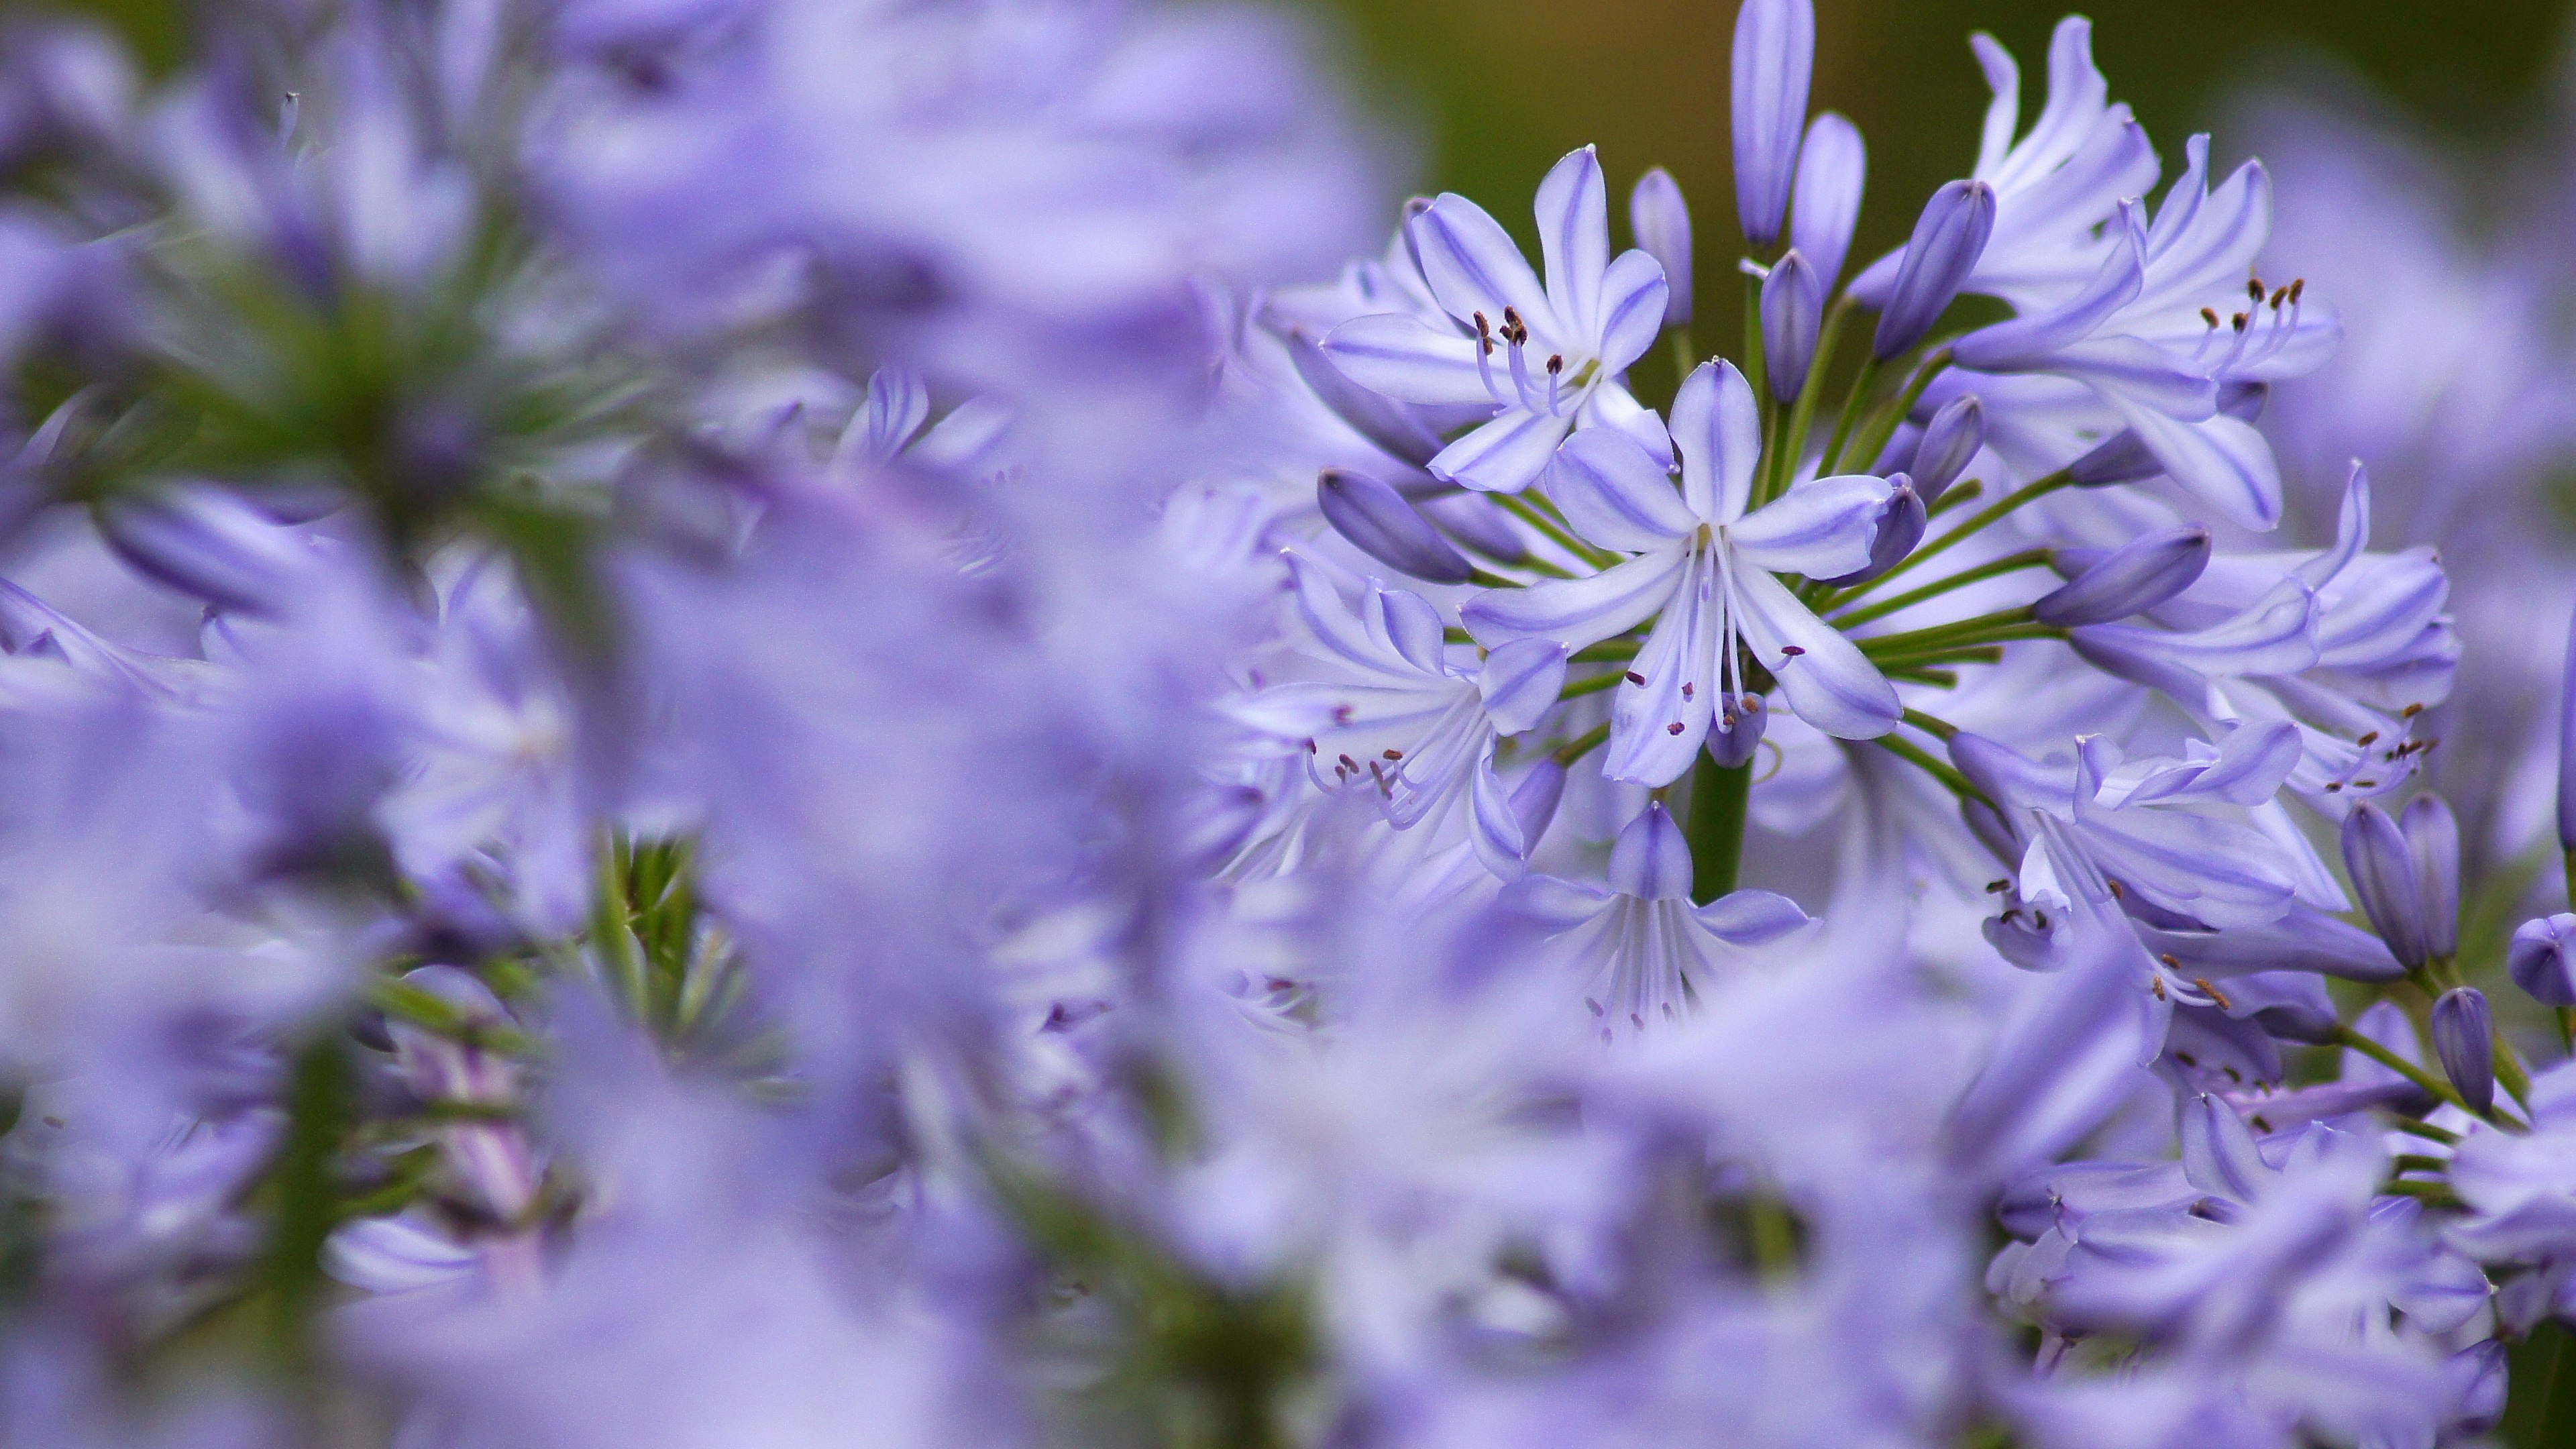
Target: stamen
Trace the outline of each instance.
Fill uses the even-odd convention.
[[[1669,735],[1677,736],[1685,732],[1685,726],[1682,722],[1676,721],[1667,724],[1667,731]]]
[[[2206,977],[2194,977],[2192,983],[2223,1011],[2232,1010],[2232,1005],[2226,995],[2213,986]]]
[[[2249,322],[2249,317],[2247,313],[2240,312],[2233,315],[2232,324],[2234,331],[2241,334],[2245,331]]]
[[[1555,417],[1559,408],[1559,386],[1564,364],[1562,354],[1554,354],[1548,360],[1546,366],[1548,377],[1548,414]]]
[[[2208,328],[2214,331],[2221,325],[2220,316],[2214,308],[2204,306],[2199,312]],[[1481,321],[1481,313],[1479,319]]]
[[[1502,403],[1502,396],[1491,369],[1490,359],[1495,347],[1494,340],[1488,320],[1479,310],[1473,317],[1479,344],[1476,358],[1480,379],[1490,398],[1498,404]]]
[[[1987,893],[2000,893],[2008,889],[2011,884],[2010,879],[1998,879],[1987,883],[1984,889]]]
[[[1685,700],[1694,699],[1695,688],[1693,683],[1686,681],[1682,687],[1682,695]]]
[[[2248,294],[2252,301],[2259,304],[2263,301],[2266,295],[2266,287],[2258,276],[2251,276],[2247,284]]]
[[[1784,658],[1793,658],[1801,656],[1806,652],[1802,647],[1793,645],[1783,645],[1781,651]]]
[[[2289,294],[2289,300],[2294,307],[2300,302],[2304,289],[2304,278],[2298,278],[2290,285]]]
[[[1647,682],[1644,676],[1635,671],[1629,671],[1624,674],[1624,678],[1630,685],[1643,688]]]
[[[1390,748],[1383,751],[1383,758],[1389,762],[1400,761],[1403,757],[1402,750]]]

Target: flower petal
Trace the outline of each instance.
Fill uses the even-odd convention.
[[[1799,486],[1726,527],[1726,537],[1740,563],[1769,571],[1796,573],[1815,578],[1833,578],[1868,566],[1881,514],[1892,493],[1888,480],[1868,475],[1846,475],[1815,480]]]
[[[1670,477],[1631,437],[1614,428],[1591,428],[1576,432],[1559,450],[1544,479],[1547,493],[1577,534],[1603,548],[1632,553],[1649,551],[1687,537],[1700,523],[1683,502]]]
[[[1596,345],[1600,371],[1611,376],[1622,374],[1646,352],[1664,327],[1669,296],[1669,283],[1660,263],[1643,250],[1629,250],[1612,262],[1600,283],[1596,329],[1588,335]]]
[[[2175,481],[2231,521],[2249,529],[2268,530],[2278,525],[2282,504],[2282,488],[2277,462],[2267,441],[2251,425],[2221,414],[2185,423],[2153,408],[2132,405],[2122,396],[2106,393],[2135,433]]]
[[[1532,332],[1534,352],[1564,351],[1566,332],[1521,251],[1502,226],[1474,202],[1453,193],[1444,193],[1412,220],[1411,234],[1425,277],[1437,302],[1461,323],[1468,323],[1481,311],[1496,332],[1503,328],[1505,309],[1513,310]]]
[[[1492,727],[1502,734],[1518,734],[1534,727],[1561,695],[1567,668],[1568,646],[1546,639],[1521,639],[1497,647],[1488,654],[1477,682]]]
[[[1668,784],[1690,769],[1711,725],[1717,695],[1717,657],[1722,619],[1716,567],[1706,551],[1695,550],[1682,587],[1666,606],[1649,639],[1632,664],[1628,678],[1614,692],[1611,736],[1602,772],[1607,778],[1656,787]]]
[[[1693,863],[1684,835],[1660,802],[1652,803],[1622,830],[1613,847],[1606,875],[1611,888],[1621,894],[1649,900],[1688,899]]]
[[[1730,523],[1743,514],[1762,445],[1759,406],[1749,385],[1732,363],[1721,360],[1698,365],[1678,390],[1671,409],[1671,432],[1682,458],[1685,499],[1700,520],[1720,524]]]
[[[1553,580],[1522,589],[1496,589],[1481,594],[1461,608],[1461,621],[1478,642],[1490,648],[1518,639],[1547,637],[1576,650],[1624,632],[1651,617],[1666,604],[1682,581],[1687,552],[1677,547],[1638,557],[1596,575],[1570,580]]]
[[[1748,567],[1731,569],[1732,602],[1739,611],[1736,624],[1760,660],[1774,674],[1794,713],[1822,731],[1843,739],[1871,739],[1888,733],[1901,718],[1902,707],[1894,690],[1854,644],[1815,615],[1766,570]]]
[[[1427,467],[1434,476],[1482,492],[1516,493],[1528,487],[1548,465],[1571,425],[1569,418],[1517,408],[1504,413],[1449,444]]]
[[[1606,183],[1593,147],[1586,145],[1564,156],[1549,172],[1537,190],[1535,208],[1545,273],[1545,288],[1556,315],[1575,338],[1597,337],[1603,293],[1602,277],[1609,264]],[[1661,308],[1657,308],[1656,325],[1661,323]]]
[[[1769,891],[1749,889],[1735,891],[1691,912],[1700,924],[1722,940],[1738,946],[1759,945],[1785,937],[1809,925],[1812,920],[1793,900]]]
[[[1444,405],[1492,404],[1494,397],[1476,363],[1477,340],[1452,331],[1443,331],[1415,316],[1390,313],[1357,317],[1334,328],[1321,345],[1324,353],[1346,378],[1369,390],[1407,402]]]

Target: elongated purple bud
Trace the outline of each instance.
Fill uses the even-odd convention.
[[[189,489],[115,500],[97,511],[101,534],[118,557],[148,577],[221,610],[259,614],[270,611],[305,557],[297,540],[240,499],[209,489]]]
[[[1527,544],[1498,506],[1481,494],[1465,493],[1422,500],[1416,509],[1445,534],[1465,548],[1505,564],[1519,563],[1528,557]]]
[[[2134,431],[2123,430],[2069,465],[2067,471],[2076,486],[2099,487],[2154,478],[2164,472],[2164,466]]]
[[[2398,961],[2411,972],[2423,969],[2427,959],[2423,909],[2412,857],[2398,824],[2377,806],[2366,801],[2356,805],[2344,823],[2341,836],[2342,850],[2349,874],[2366,915]]]
[[[1463,584],[1473,576],[1472,566],[1392,486],[1351,470],[1327,468],[1320,473],[1317,488],[1318,507],[1336,532],[1362,552],[1404,575],[1438,584]]]
[[[2444,993],[2433,1005],[2430,1019],[2435,1050],[2452,1085],[2470,1107],[2483,1113],[2493,1105],[2495,1087],[2493,1017],[2484,994],[2473,987],[2458,987]]]
[[[1874,355],[1882,362],[1893,359],[1922,341],[1957,295],[1982,256],[1994,224],[1997,202],[1992,188],[1982,181],[1953,181],[1939,188],[1918,219],[1875,332]]]
[[[1805,126],[1814,59],[1815,29],[1811,0],[1745,0],[1738,14],[1731,59],[1731,94],[1733,155],[1741,226],[1746,241],[1756,249],[1767,248],[1779,237],[1792,192],[1800,143]]]
[[[1740,767],[1751,762],[1764,734],[1768,715],[1763,695],[1746,694],[1739,696],[1721,695],[1704,746],[1714,763],[1726,768]]]
[[[1640,178],[1632,192],[1630,207],[1632,230],[1636,243],[1662,266],[1668,289],[1665,321],[1667,326],[1687,326],[1693,317],[1693,241],[1691,219],[1683,193],[1665,168],[1653,167]]]
[[[1854,123],[1836,113],[1824,112],[1811,121],[1801,148],[1795,184],[1791,229],[1791,245],[1809,259],[1824,292],[1830,295],[1840,277],[1861,207],[1866,175],[1866,147]]]
[[[1761,291],[1761,316],[1769,388],[1775,400],[1784,406],[1794,403],[1805,384],[1815,356],[1822,319],[1824,294],[1814,268],[1794,248],[1769,270]]]
[[[1861,570],[1822,582],[1831,587],[1849,587],[1883,575],[1913,551],[1928,529],[1928,509],[1906,474],[1898,474],[1888,480],[1894,489],[1881,511],[1868,565]]]
[[[1384,397],[1351,381],[1310,337],[1292,329],[1284,339],[1293,367],[1321,402],[1352,429],[1390,455],[1418,468],[1428,463],[1445,446],[1439,436],[1402,403]]]
[[[1985,412],[1981,399],[1971,393],[1944,406],[1924,428],[1909,471],[1916,491],[1928,505],[1935,503],[1957,481],[1984,446],[1987,432]]]
[[[2507,972],[2517,985],[2541,1005],[2552,1007],[2576,1006],[2576,914],[2562,913],[2528,921],[2516,930],[2506,952]]]
[[[2576,623],[2571,623],[2567,656],[2563,673],[2559,741],[2559,770],[2557,804],[2557,827],[2562,851],[2576,853]]]
[[[2458,826],[2453,812],[2439,795],[2426,792],[2408,803],[2399,820],[2413,863],[2427,952],[2433,958],[2448,959],[2458,954],[2460,846]]]
[[[2268,1034],[2278,1039],[2312,1045],[2325,1045],[2335,1041],[2340,1022],[2333,1012],[2302,1003],[2285,1003],[2259,1008],[2252,1013],[2252,1019]]]
[[[2135,539],[2082,570],[2069,583],[2032,603],[2033,616],[2043,623],[2061,627],[2108,623],[2152,608],[2180,594],[2201,576],[2211,556],[2211,535],[2205,525],[2182,525]]]

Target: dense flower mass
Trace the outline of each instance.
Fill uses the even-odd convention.
[[[1095,0],[264,0],[210,11],[204,60],[154,84],[88,29],[21,18],[0,50],[0,1443],[118,1446],[1340,1445],[2422,1449],[2484,1440],[2576,1313],[2576,916],[2560,912],[2548,831],[2576,862],[2576,697],[2528,621],[2576,572],[2498,514],[2576,447],[2576,375],[2371,139],[2310,111],[2257,118],[2305,168],[2281,235],[2263,163],[2219,175],[2200,136],[2168,167],[2065,20],[2030,127],[2015,58],[1976,36],[1993,106],[1894,254],[1851,265],[1867,152],[1853,124],[1812,108],[1810,0],[1744,0],[1730,75],[1739,252],[1664,170],[1643,170],[1614,239],[1614,159],[1576,148],[1537,182],[1534,256],[1465,196],[1387,204],[1383,149],[1276,14]],[[1731,260],[1748,306],[1742,341],[1704,352],[1705,281]]]

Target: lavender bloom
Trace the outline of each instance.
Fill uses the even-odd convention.
[[[2427,915],[2408,839],[2398,823],[2368,801],[2358,804],[2346,819],[2342,830],[2343,854],[2357,894],[2374,927],[2400,962],[2411,971],[2421,970],[2429,958]]]
[[[1774,570],[1832,577],[1864,565],[1891,485],[1865,474],[1811,480],[1759,509],[1747,510],[1760,441],[1758,413],[1750,387],[1729,363],[1696,368],[1676,398],[1673,427],[1684,467],[1680,491],[1642,448],[1614,429],[1586,429],[1569,441],[1553,472],[1549,492],[1578,533],[1603,547],[1635,555],[1592,577],[1484,593],[1461,610],[1467,629],[1489,646],[1542,637],[1576,650],[1658,619],[1616,699],[1608,773],[1649,786],[1677,779],[1697,755],[1717,712],[1753,688],[1741,672],[1738,639],[1776,679],[1791,708],[1819,728],[1844,738],[1875,738],[1894,726],[1899,712],[1893,691],[1849,640],[1823,623],[1774,577]]]
[[[2563,913],[2526,922],[2516,929],[2508,946],[2506,960],[2508,974],[2530,997],[2546,1006],[2562,1008],[2576,1005],[2576,914]]]
[[[1667,284],[1666,326],[1687,327],[1693,319],[1693,251],[1691,221],[1686,202],[1676,182],[1663,167],[1651,167],[1640,178],[1631,194],[1630,213],[1632,232],[1639,247],[1655,259],[1662,268]]]
[[[1907,471],[1927,505],[1937,502],[1962,475],[1984,446],[1986,433],[1984,405],[1971,394],[1944,405],[1924,428]]]
[[[2485,996],[2474,988],[2460,987],[2443,993],[2434,1003],[2431,1020],[2433,1041],[2446,1075],[2468,1106],[2483,1113],[2493,1105],[2495,1089],[2493,1017]]]
[[[1814,62],[1814,16],[1811,0],[1745,0],[1737,16],[1731,60],[1734,161],[1741,229],[1749,246],[1766,249],[1777,240],[1791,199]]]
[[[2557,834],[2562,851],[2576,854],[2576,625],[2572,625],[2560,701],[2558,741]]]
[[[1543,472],[1570,429],[1606,426],[1622,429],[1659,457],[1670,452],[1662,424],[1629,395],[1620,377],[1651,344],[1664,323],[1668,288],[1660,265],[1642,249],[1610,256],[1605,185],[1595,154],[1587,147],[1560,160],[1541,184],[1536,202],[1546,279],[1544,287],[1498,222],[1463,196],[1444,195],[1412,220],[1409,233],[1429,288],[1449,318],[1444,326],[1404,312],[1363,316],[1335,328],[1322,345],[1338,367],[1362,385],[1414,404],[1490,407],[1492,419],[1450,444],[1427,465],[1435,476],[1486,492],[1519,492]]]

